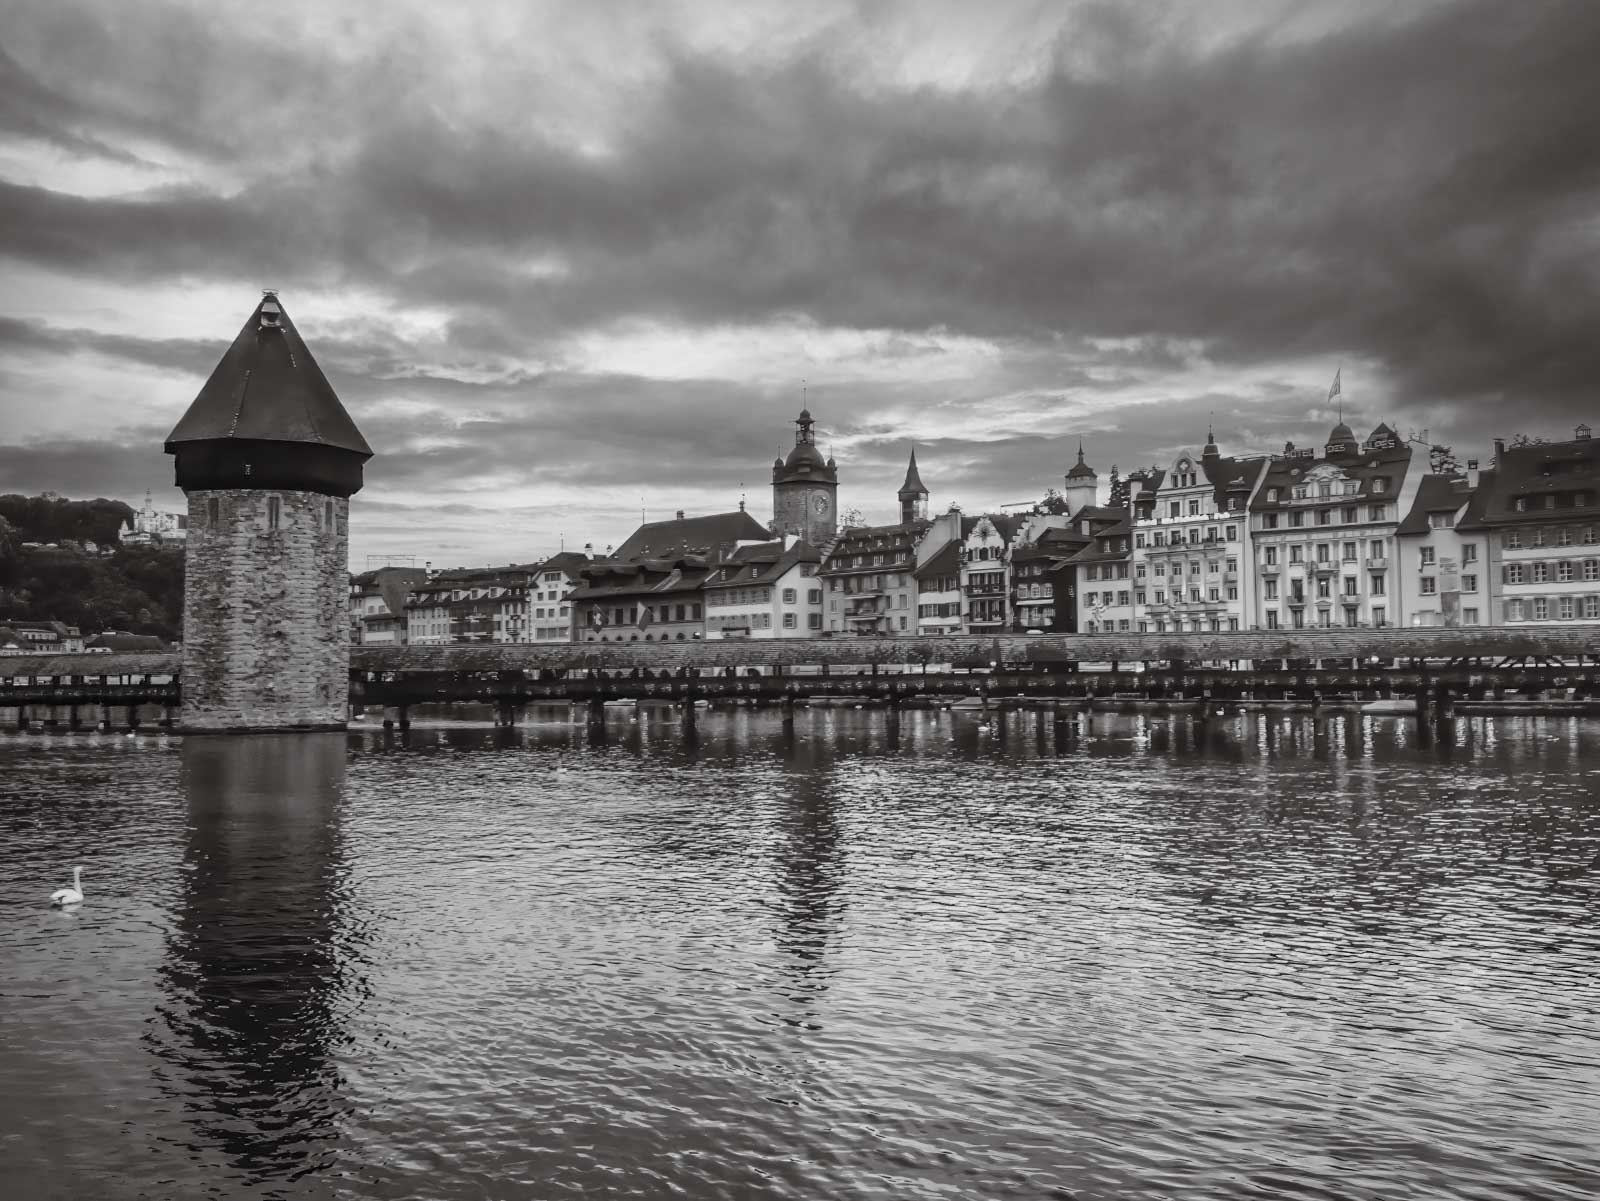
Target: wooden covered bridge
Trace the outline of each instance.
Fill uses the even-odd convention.
[[[784,706],[819,698],[853,698],[894,708],[974,697],[999,706],[1051,699],[1087,701],[1110,697],[1223,703],[1264,700],[1415,698],[1422,718],[1446,712],[1455,701],[1514,694],[1584,700],[1600,695],[1600,628],[1551,624],[1534,627],[1354,630],[1334,629],[1196,634],[1025,635],[628,643],[501,644],[352,648],[350,666],[351,711],[381,706],[390,722],[405,726],[412,706],[469,702],[492,705],[507,724],[529,703],[569,702],[587,705],[592,720],[602,720],[605,702],[625,699],[682,703],[691,721],[694,701],[740,700]],[[170,654],[20,656],[0,660],[0,723],[128,728],[154,705],[170,724],[181,696],[180,655]]]

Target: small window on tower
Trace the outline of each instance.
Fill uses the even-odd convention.
[[[332,531],[334,522],[334,504],[332,500],[325,501],[325,509],[324,524],[325,528]]]
[[[220,500],[214,497],[207,500],[207,525],[215,530],[220,524]]]
[[[281,499],[276,496],[268,497],[267,518],[267,525],[269,530],[276,530],[280,529],[281,513]]]

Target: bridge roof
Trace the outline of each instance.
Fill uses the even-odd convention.
[[[1522,656],[1572,656],[1600,653],[1600,625],[1543,623],[1524,627],[1319,629],[1181,634],[933,636],[617,643],[489,644],[393,647],[368,645],[351,648],[351,668],[358,671],[454,672],[706,667],[794,664],[949,663],[984,667],[993,660],[1011,664],[1206,661],[1339,658],[1430,658]],[[180,654],[61,654],[0,657],[0,681],[11,676],[34,676],[175,674],[181,669]]]

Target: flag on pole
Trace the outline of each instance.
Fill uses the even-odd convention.
[[[1342,395],[1341,390],[1341,384],[1342,364],[1336,371],[1336,375],[1330,387],[1328,395],[1328,400],[1330,401],[1337,397]]]

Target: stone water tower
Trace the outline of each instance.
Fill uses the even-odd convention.
[[[189,526],[185,555],[181,728],[187,732],[344,728],[347,716],[349,645],[348,606],[348,498],[362,487],[363,465],[372,453],[272,291],[267,292],[164,445],[174,458],[176,483],[187,495]]]

